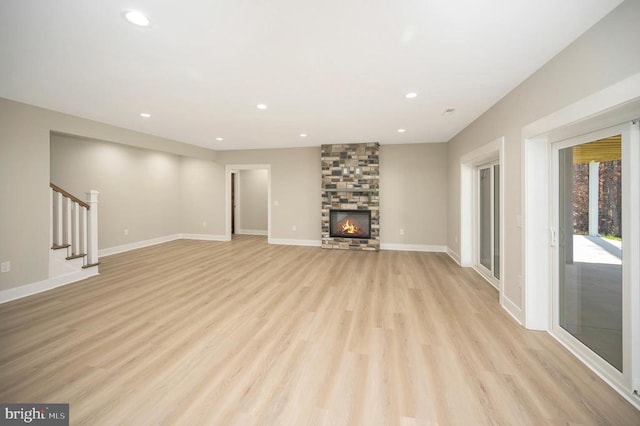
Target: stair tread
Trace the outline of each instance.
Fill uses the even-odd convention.
[[[70,244],[56,245],[55,244],[50,248],[54,250],[65,249],[71,246]]]
[[[82,266],[83,269],[85,269],[100,265],[100,262],[95,262],[97,263],[89,264]]]
[[[87,255],[83,253],[79,253],[81,254],[78,254],[66,257],[66,260],[71,260],[79,258],[82,258],[86,256]]]

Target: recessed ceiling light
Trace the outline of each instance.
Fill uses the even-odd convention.
[[[417,93],[413,92],[410,92],[406,94],[405,97],[409,99],[417,97]]]
[[[150,118],[151,116],[151,114],[147,113],[140,113],[140,116],[144,118]]]
[[[138,11],[134,10],[124,11],[124,17],[130,22],[136,25],[145,27],[150,24],[150,20],[142,13]]]
[[[302,133],[301,132],[300,137],[304,138],[308,136],[306,135],[308,134]]]
[[[402,128],[397,130],[399,133],[403,133],[406,132],[406,129]]]
[[[267,105],[265,104],[259,104],[258,103],[257,108],[263,110],[267,109]]]
[[[222,141],[225,139],[221,137],[216,137],[216,141]]]

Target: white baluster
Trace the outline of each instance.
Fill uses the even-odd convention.
[[[50,245],[48,246],[52,247],[54,243],[55,239],[54,240],[55,218],[55,210],[54,206],[55,192],[53,189],[50,189]]]
[[[98,196],[99,192],[95,190],[92,190],[86,193],[86,201],[89,205],[87,225],[87,234],[88,238],[87,243],[88,247],[87,256],[87,265],[93,265],[98,263]]]
[[[62,245],[63,233],[63,197],[61,193],[55,191],[54,198],[54,245],[58,246]]]
[[[64,219],[63,228],[63,245],[69,245],[72,243],[71,232],[71,210],[72,202],[70,198],[64,197],[64,208],[63,215]],[[67,251],[69,254],[70,252],[68,249]]]
[[[86,207],[82,206],[80,208],[80,214],[79,235],[80,233],[79,242],[79,249],[78,247],[79,252],[86,255],[87,253],[87,211]],[[84,264],[87,265],[87,255],[84,259]]]
[[[79,238],[80,240],[79,231],[79,219],[80,207],[77,202],[73,202],[72,211],[72,243],[71,252],[73,256],[80,254],[79,247]]]

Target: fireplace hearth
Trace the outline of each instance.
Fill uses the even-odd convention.
[[[332,209],[329,214],[330,222],[330,237],[353,238],[369,239],[371,236],[371,211],[367,210],[342,210]]]

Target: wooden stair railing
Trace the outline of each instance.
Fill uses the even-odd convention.
[[[52,193],[52,216],[53,222],[51,240],[51,248],[55,250],[62,249],[67,249],[67,260],[83,258],[83,269],[98,265],[98,217],[97,213],[98,191],[92,190],[86,193],[86,201],[83,201],[61,188],[50,182]]]

